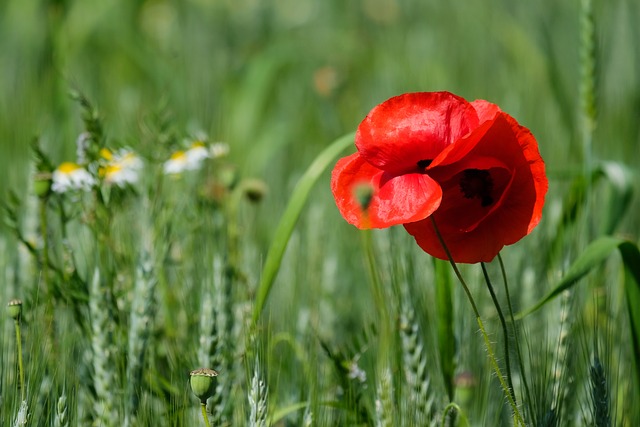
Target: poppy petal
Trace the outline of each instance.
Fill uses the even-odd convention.
[[[421,161],[431,161],[446,147],[458,140],[479,125],[476,109],[464,99],[448,92],[422,92],[406,94],[394,97],[373,108],[359,126],[355,138],[356,147],[363,158],[372,165],[395,175],[406,173],[417,172],[422,168],[417,165]]]
[[[442,190],[439,184],[427,175],[418,173],[399,175],[392,175],[369,164],[359,154],[355,153],[338,161],[332,173],[331,187],[338,208],[345,220],[359,228],[384,228],[394,225],[421,220],[432,214],[438,207],[442,198]],[[366,212],[364,211],[356,193],[361,186],[369,186],[372,192]]]
[[[480,124],[486,121],[494,119],[497,113],[501,112],[501,109],[497,105],[481,99],[476,100],[471,102],[471,103],[477,113]]]
[[[513,244],[531,232],[540,220],[548,184],[544,170],[544,164],[538,151],[537,143],[531,133],[506,114],[498,113],[495,118],[484,123],[468,136],[445,150],[427,169],[427,173],[443,184],[444,194],[442,205],[433,216],[455,262],[471,263],[492,260],[504,245]],[[488,166],[488,158],[493,158],[494,162],[508,165],[511,175],[507,186],[505,178],[496,172],[496,177],[503,187],[503,192],[495,207],[485,215],[479,210],[475,212],[475,218],[480,218],[473,223],[474,214],[467,209],[455,209],[462,199],[461,194],[455,194],[455,177],[465,165]],[[440,244],[431,221],[422,221],[404,225],[408,232],[413,235],[420,247],[433,256],[446,259],[446,255]],[[446,177],[454,182],[445,182]]]

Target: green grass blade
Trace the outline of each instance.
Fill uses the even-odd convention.
[[[580,279],[590,272],[590,270],[607,259],[611,253],[626,241],[618,238],[606,236],[598,239],[591,243],[570,267],[564,278],[545,296],[537,303],[528,309],[514,316],[519,320],[536,311],[552,300],[561,293],[575,284]]]
[[[317,156],[301,178],[294,189],[291,198],[277,227],[274,238],[267,254],[256,296],[256,301],[253,313],[253,323],[257,322],[261,314],[278,271],[287,245],[300,214],[316,181],[332,162],[347,148],[353,144],[355,133],[350,133],[336,140]]]
[[[556,287],[532,307],[519,314],[516,318],[521,319],[539,309],[552,300],[558,295],[575,284],[595,267],[599,265],[607,259],[615,249],[619,250],[622,258],[625,270],[625,288],[627,299],[627,304],[630,318],[632,339],[636,361],[640,361],[640,251],[637,245],[627,240],[606,236],[598,239],[590,244],[569,269],[565,276]],[[638,379],[640,385],[640,372]]]
[[[455,357],[454,320],[454,315],[452,299],[452,281],[448,263],[440,260],[435,260],[436,290],[437,311],[438,323],[438,346],[441,369],[449,401],[453,401],[454,387]]]
[[[627,305],[630,319],[630,323],[636,367],[636,386],[640,386],[640,252],[637,245],[625,240],[619,247],[625,267],[625,288],[627,299]]]

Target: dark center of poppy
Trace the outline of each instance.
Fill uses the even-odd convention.
[[[425,169],[431,164],[433,160],[431,159],[426,159],[422,160],[417,161],[417,165],[420,170],[424,170]]]
[[[470,169],[464,170],[464,171],[459,183],[460,189],[466,199],[477,198],[481,200],[481,206],[486,207],[493,204],[493,199],[491,194],[493,190],[493,181],[488,170]]]

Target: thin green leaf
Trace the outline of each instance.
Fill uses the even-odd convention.
[[[271,417],[269,425],[273,425],[277,423],[290,414],[299,410],[306,408],[309,404],[309,402],[296,402],[298,403],[291,404],[285,407],[276,410]]]
[[[347,148],[353,144],[355,133],[350,133],[336,140],[317,156],[295,187],[291,198],[277,227],[274,238],[267,254],[256,296],[256,301],[253,314],[253,323],[257,322],[261,314],[278,271],[287,245],[296,223],[314,185],[326,168]]]
[[[563,279],[544,297],[540,301],[530,308],[516,315],[516,319],[521,319],[536,311],[553,299],[558,295],[575,284],[580,279],[588,273],[593,268],[601,263],[608,258],[611,253],[624,241],[613,237],[602,237],[591,243],[571,266]]]
[[[454,316],[452,298],[452,283],[448,261],[435,260],[435,293],[437,304],[438,328],[438,346],[441,369],[449,401],[453,400],[454,389],[455,353]]]
[[[552,300],[558,295],[575,284],[594,268],[606,260],[616,248],[620,252],[625,270],[625,288],[630,319],[632,339],[636,362],[640,361],[640,251],[635,243],[615,237],[606,236],[598,239],[590,244],[569,269],[566,275],[554,289],[533,306],[515,317],[521,319],[539,309]],[[637,368],[638,380],[640,385],[640,367]]]

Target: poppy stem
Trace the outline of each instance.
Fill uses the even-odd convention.
[[[510,393],[513,400],[517,403],[512,380],[510,360],[509,349],[509,337],[506,322],[504,316],[493,287],[484,262],[481,262],[482,271],[493,302],[497,312],[503,331],[506,374]]]
[[[444,250],[456,276],[462,285],[465,292],[472,306],[474,312],[476,316],[476,320],[483,336],[489,357],[490,362],[507,398],[512,409],[516,427],[517,425],[525,426],[524,420],[518,409],[513,392],[513,388],[507,384],[497,362],[482,320],[479,311],[471,293],[448,249],[433,217],[430,218],[437,236]]]
[[[480,314],[474,299],[456,264],[452,257],[450,252],[444,241],[444,240],[440,232],[432,215],[430,218],[437,236],[442,246],[453,269],[456,276],[460,282],[472,306],[474,313],[478,319],[480,318]]]
[[[525,374],[523,360],[521,351],[519,341],[518,327],[516,325],[509,291],[508,286],[508,281],[504,264],[500,253],[498,253],[498,259],[505,288],[506,297],[508,306],[511,324],[512,326],[519,366],[523,383],[525,388],[527,399],[531,396]]]

